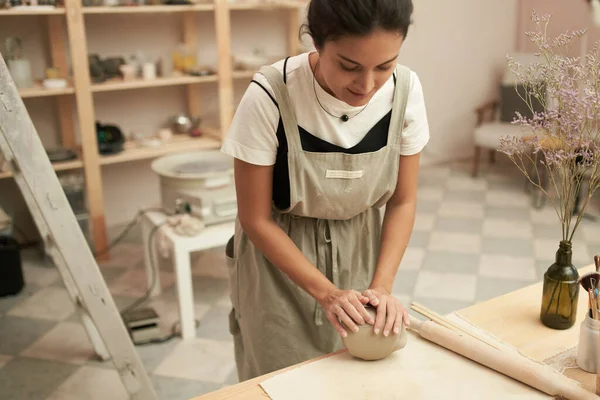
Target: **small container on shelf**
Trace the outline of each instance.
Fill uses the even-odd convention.
[[[23,56],[24,51],[22,41],[19,37],[8,37],[5,41],[5,45],[7,57],[7,66],[11,76],[17,88],[21,89],[32,88],[34,84],[32,76],[32,70],[30,61]]]

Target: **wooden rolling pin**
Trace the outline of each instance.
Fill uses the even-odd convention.
[[[597,395],[586,390],[573,381],[564,376],[517,353],[500,351],[468,335],[462,334],[431,321],[422,321],[410,315],[410,329],[416,332],[425,339],[485,366],[552,396],[559,396],[571,400],[600,400]]]

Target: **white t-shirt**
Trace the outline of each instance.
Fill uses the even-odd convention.
[[[313,74],[309,63],[308,52],[288,58],[286,69],[287,74],[286,82],[291,103],[299,126],[314,136],[345,149],[351,148],[361,141],[373,126],[391,111],[395,86],[393,76],[374,95],[367,107],[359,114],[345,122],[328,114],[319,104],[315,97],[315,89],[321,105],[334,115],[353,115],[359,112],[364,106],[353,107],[329,94],[315,81],[313,86]],[[235,114],[221,149],[226,154],[252,164],[266,166],[273,165],[276,159],[278,140],[276,134],[280,116],[278,108],[263,88],[255,83],[251,83],[244,94]],[[423,93],[421,84],[415,72],[411,70],[411,83],[408,98],[401,144],[401,155],[412,155],[420,152],[429,141],[429,129]],[[261,84],[274,97],[271,87],[265,77],[258,72],[253,79]],[[272,65],[283,73],[284,59]]]

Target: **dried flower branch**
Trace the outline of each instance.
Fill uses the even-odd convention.
[[[531,17],[537,28],[537,32],[527,32],[528,36],[540,51],[536,54],[539,60],[529,65],[523,65],[508,56],[508,66],[517,79],[514,87],[531,112],[530,117],[518,114],[513,122],[529,133],[526,137],[504,137],[499,150],[507,155],[532,184],[547,196],[554,207],[562,225],[562,239],[570,242],[594,193],[600,186],[600,135],[598,130],[600,118],[600,41],[583,59],[566,56],[573,43],[586,37],[586,30],[569,31],[551,40],[546,34],[551,15],[538,15],[534,10]],[[585,177],[589,182],[588,194],[581,201],[581,209],[574,224],[572,220],[576,198]],[[536,111],[535,102],[541,105],[543,112]]]

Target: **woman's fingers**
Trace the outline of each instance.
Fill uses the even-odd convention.
[[[377,308],[376,316],[374,326],[374,332],[375,334],[379,334],[383,328],[386,318],[386,314],[387,310],[386,308],[387,304],[383,301]]]
[[[374,306],[377,307],[379,303],[379,300],[377,296],[370,290],[367,290],[363,292],[363,295],[368,298],[370,303]]]
[[[355,322],[346,312],[342,307],[338,306],[336,306],[335,311],[336,314],[343,324],[345,324],[347,328],[351,330],[352,332],[356,332],[358,329],[358,327]]]
[[[399,307],[397,306],[396,314],[396,318],[394,323],[393,330],[394,334],[399,334],[401,325],[404,319],[404,315],[403,310]]]
[[[340,336],[345,338],[347,336],[347,332],[346,331],[340,323],[337,315],[333,313],[327,312],[326,314],[328,319]]]
[[[353,298],[343,300],[341,305],[343,309],[350,318],[358,325],[363,325],[365,322],[364,316],[362,314],[359,310],[364,307],[358,300],[358,298],[352,297]]]
[[[383,333],[387,337],[392,330],[394,326],[394,324],[396,320],[396,313],[397,315],[396,304],[392,301],[388,301],[386,305],[386,320]]]
[[[403,321],[404,323],[407,327],[410,326],[410,320],[408,312],[405,307],[402,308],[403,316]]]
[[[350,304],[355,307],[355,308],[358,312],[362,318],[360,322],[358,320],[357,322],[362,325],[366,322],[367,323],[372,325],[374,323],[374,319],[373,318],[369,313],[362,302],[361,302],[359,298],[354,298],[356,299],[350,299]]]

